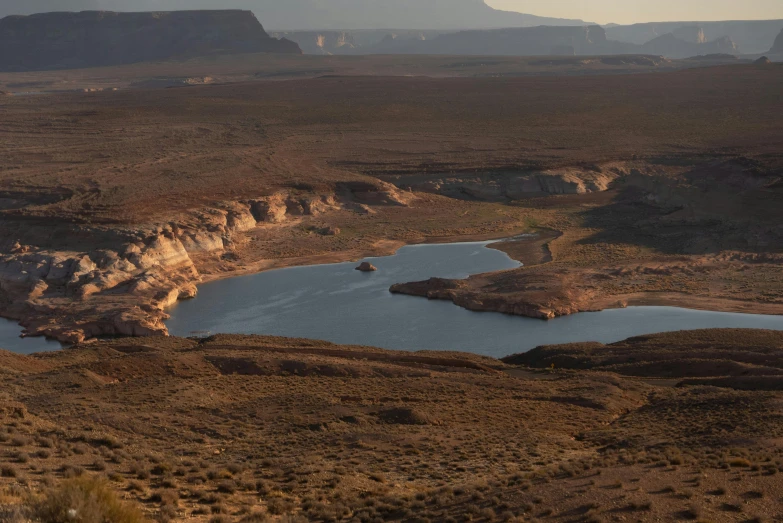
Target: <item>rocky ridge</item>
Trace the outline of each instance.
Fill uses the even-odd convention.
[[[513,200],[533,195],[570,195],[606,191],[617,178],[638,172],[645,168],[619,162],[588,168],[570,167],[537,171],[508,172],[466,173],[443,174],[440,178],[436,175],[387,177],[386,179],[403,189],[460,198],[468,198],[487,201]]]

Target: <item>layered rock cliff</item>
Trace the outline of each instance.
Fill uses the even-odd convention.
[[[0,20],[0,71],[18,71],[94,67],[191,57],[216,53],[250,53],[261,52],[302,54],[298,45],[285,39],[278,40],[269,36],[250,11],[193,11],[126,13],[91,11],[75,13],[48,13],[26,16],[10,16]]]

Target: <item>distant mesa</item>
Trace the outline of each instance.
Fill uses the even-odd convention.
[[[607,42],[605,30],[599,26],[579,26],[573,27],[551,26],[486,30],[469,30],[446,34],[441,34],[431,39],[387,38],[380,42],[372,51],[382,53],[477,55],[534,56],[567,56],[597,54],[610,54],[611,45]]]
[[[687,43],[700,44],[705,44],[707,41],[703,28],[697,25],[691,26],[683,26],[675,29],[670,33],[676,38]]]
[[[783,28],[780,33],[777,37],[771,49],[770,50],[770,54],[783,54]]]
[[[735,55],[739,53],[739,46],[730,37],[721,37],[708,42],[703,31],[699,26],[686,26],[656,37],[642,45],[609,39],[605,28],[595,25],[581,26],[546,26],[480,30],[465,30],[451,33],[431,31],[402,31],[390,33],[374,43],[367,42],[367,36],[360,37],[343,33],[328,37],[324,34],[300,33],[282,33],[301,44],[305,51],[320,54],[418,54],[504,56],[544,56],[649,55],[653,57],[684,58],[699,55],[730,54]],[[338,45],[327,45],[334,40]],[[313,45],[317,41],[324,45]]]
[[[357,268],[356,266],[356,270],[363,272],[374,272],[378,270],[375,266],[368,262],[362,262]]]
[[[212,6],[223,6],[234,9],[250,9],[270,28],[276,30],[319,31],[340,31],[348,29],[440,29],[489,28],[552,25],[584,25],[584,21],[544,17],[495,9],[486,4],[484,0],[2,0],[0,4],[0,17],[12,14],[27,14],[54,11],[75,11],[92,10],[123,11],[148,9],[162,11],[173,11],[189,5],[191,9]]]
[[[212,54],[247,53],[277,53],[302,54],[298,44],[285,39],[276,39],[269,36],[260,23],[250,11],[224,10],[220,11],[189,11],[126,13],[91,11],[75,13],[46,13],[27,16],[9,16],[0,20],[0,71],[22,71],[81,68],[107,66],[174,59],[183,59]]]
[[[684,40],[673,33],[668,33],[652,40],[641,46],[641,51],[648,54],[663,55],[672,58],[682,58],[699,55],[706,55],[725,54],[734,55],[739,53],[739,49],[736,43],[729,37],[725,36],[709,42],[703,41],[690,41]]]
[[[322,31],[327,30],[331,31],[381,29],[401,29],[453,30],[469,28],[527,27],[545,25],[584,25],[583,20],[553,18],[500,10],[492,8],[483,0],[342,0],[338,1],[310,0],[243,0],[264,20],[268,27],[278,30]],[[165,5],[172,5],[176,0],[158,0]]]
[[[776,20],[726,21],[657,22],[620,26],[606,26],[607,38],[611,40],[643,45],[663,35],[673,34],[675,38],[690,44],[707,44],[723,37],[729,37],[743,53],[760,55],[768,52],[771,43],[783,28],[783,19]],[[691,55],[704,54],[709,52],[702,50]]]
[[[677,59],[699,56],[753,54],[758,56],[768,52],[771,43],[783,28],[783,20],[707,22],[675,22],[640,24],[625,26],[610,25],[603,27],[571,21],[542,21],[528,25],[524,20],[505,16],[503,25],[499,27],[484,22],[478,16],[458,25],[459,29],[448,29],[440,25],[415,25],[426,29],[410,29],[411,23],[401,19],[394,23],[390,19],[386,26],[394,29],[377,29],[371,24],[358,26],[342,25],[339,31],[328,31],[326,25],[318,27],[319,31],[297,30],[275,33],[275,37],[284,37],[297,42],[306,54],[336,55],[383,54],[427,54],[537,56],[651,55]],[[264,20],[276,20],[275,16],[262,11]],[[343,30],[347,27],[362,27],[362,29]]]
[[[287,38],[292,41],[296,42],[305,54],[312,55],[352,54],[352,51],[358,48],[356,43],[354,34],[343,31],[296,31],[292,32],[275,33],[271,35],[276,38]]]
[[[353,31],[297,31],[274,33],[275,37],[284,37],[297,42],[306,54],[329,55],[390,54],[423,54],[444,55],[582,57],[587,56],[639,56],[664,57],[668,59],[679,59],[697,56],[736,55],[740,53],[740,46],[727,35],[709,40],[702,27],[695,25],[675,27],[671,32],[656,36],[642,44],[613,40],[607,36],[607,30],[598,25],[568,26],[542,26],[450,31],[435,30]]]

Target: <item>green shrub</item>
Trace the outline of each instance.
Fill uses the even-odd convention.
[[[31,509],[37,519],[42,523],[142,523],[146,521],[139,509],[132,505],[121,501],[105,481],[97,478],[84,476],[64,481],[56,488],[43,493],[40,497],[31,502]]]

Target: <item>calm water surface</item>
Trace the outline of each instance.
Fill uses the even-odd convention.
[[[460,244],[407,246],[393,256],[368,259],[380,270],[371,274],[355,271],[356,263],[347,263],[283,269],[213,282],[200,287],[198,299],[177,304],[167,325],[172,335],[189,336],[196,332],[262,334],[321,339],[338,343],[366,345],[405,350],[458,350],[499,357],[530,349],[539,345],[581,341],[615,342],[636,335],[679,330],[724,327],[783,330],[783,317],[697,311],[667,307],[636,307],[570,316],[548,322],[493,313],[472,313],[448,302],[391,294],[388,290],[393,283],[422,280],[430,277],[463,278],[471,274],[515,268],[520,265],[498,250],[486,248],[487,243],[464,243]]]
[[[20,338],[22,329],[17,322],[0,318],[0,349],[2,349],[22,354],[31,354],[37,352],[44,352],[60,350],[62,346],[59,342],[48,340],[44,338]]]

